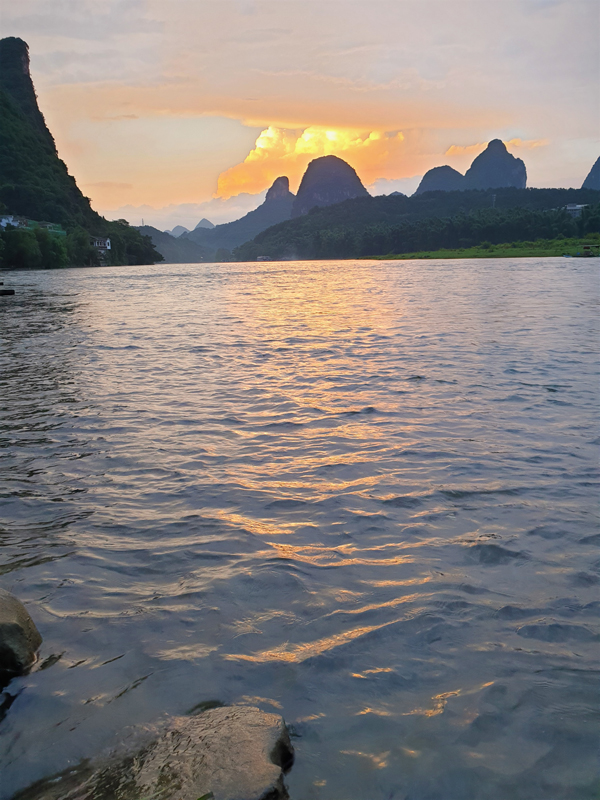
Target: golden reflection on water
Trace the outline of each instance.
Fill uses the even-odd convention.
[[[353,750],[342,750],[341,753],[347,755],[352,755],[368,759],[375,769],[385,769],[388,765],[388,759],[392,751],[386,751],[379,754],[375,754]]]
[[[301,663],[307,659],[312,658],[374,631],[384,628],[396,623],[398,619],[377,625],[359,627],[337,634],[332,635],[312,642],[293,644],[285,643],[276,648],[251,655],[241,654],[227,654],[222,657],[228,660],[240,660],[259,663],[274,661],[294,663]]]
[[[344,566],[353,565],[396,565],[406,563],[413,563],[415,559],[411,556],[398,556],[386,558],[374,558],[360,557],[348,558],[347,556],[356,552],[366,552],[360,548],[352,545],[339,545],[335,547],[323,547],[314,545],[304,546],[296,546],[289,544],[281,544],[277,542],[268,542],[278,553],[281,558],[307,563],[322,567],[329,567],[343,564]],[[369,548],[369,551],[392,547],[397,548],[393,543]]]
[[[420,715],[427,717],[431,717],[439,715],[443,713],[450,697],[454,697],[465,696],[477,693],[493,685],[495,681],[490,681],[469,689],[460,689],[441,693],[432,697],[432,706],[428,708],[417,708],[411,711],[402,713],[403,716]]]

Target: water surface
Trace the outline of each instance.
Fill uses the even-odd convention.
[[[580,800],[597,796],[598,580],[596,376],[598,260],[518,259],[422,262],[336,262],[188,265],[3,273],[18,293],[0,303],[3,343],[0,361],[0,503],[0,584],[27,602],[45,640],[37,669],[8,688],[16,697],[0,726],[0,797],[117,744],[135,727],[210,700],[251,704],[282,713],[294,729],[297,762],[288,779],[292,800]]]

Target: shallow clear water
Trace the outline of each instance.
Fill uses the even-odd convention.
[[[596,377],[598,260],[528,259],[494,261],[280,263],[164,266],[3,274],[18,293],[0,303],[3,345],[0,363],[1,449],[0,585],[25,600],[45,640],[37,669],[8,688],[17,697],[0,726],[0,797],[120,742],[125,729],[212,699],[280,711],[295,730],[296,763],[288,778],[291,800],[581,800],[597,796],[598,578]]]

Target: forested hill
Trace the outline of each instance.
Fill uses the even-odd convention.
[[[12,42],[17,40],[0,40],[0,200],[7,208],[9,212],[34,219],[58,223],[65,226],[77,224],[87,228],[92,233],[100,233],[103,221],[101,217],[91,209],[89,202],[81,193],[63,161],[57,155],[52,137],[45,126],[41,113],[32,111],[30,99],[22,87],[28,83],[33,94],[31,79],[23,82],[21,74],[15,87],[11,85],[11,76],[16,70],[4,69],[7,59],[6,50],[13,51]],[[17,102],[20,95],[24,96],[23,102]]]
[[[238,261],[252,260],[261,255],[273,258],[320,258],[353,257],[447,247],[470,246],[486,241],[510,241],[514,239],[496,239],[500,235],[525,240],[540,236],[577,235],[577,223],[566,212],[559,210],[568,204],[596,204],[600,202],[600,192],[588,189],[529,189],[501,188],[497,189],[447,192],[437,191],[407,197],[399,195],[358,198],[332,206],[314,209],[306,215],[272,227],[235,250],[234,256]],[[443,229],[452,230],[447,242],[439,232]],[[456,220],[455,224],[449,226],[449,220]]]
[[[57,153],[53,138],[38,107],[34,88],[29,71],[29,54],[27,44],[21,39],[11,37],[0,40],[0,211],[34,220],[58,223],[77,239],[77,247],[74,239],[69,240],[71,257],[69,263],[77,264],[82,258],[86,262],[93,255],[89,249],[89,236],[109,236],[114,244],[111,256],[114,263],[151,263],[162,260],[148,239],[141,236],[139,232],[125,224],[107,221],[91,208],[89,199],[84,196]],[[25,244],[26,232],[19,232],[19,236]],[[35,261],[37,267],[41,263],[38,257]]]

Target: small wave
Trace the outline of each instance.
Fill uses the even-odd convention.
[[[474,560],[484,565],[494,566],[506,564],[518,559],[526,559],[529,557],[524,552],[518,551],[513,551],[494,544],[477,544],[469,547],[469,556],[471,560]]]
[[[289,510],[299,508],[307,505],[305,501],[300,500],[288,499],[284,499],[280,500],[276,500],[269,503],[264,508],[271,509],[284,509]]]
[[[550,623],[548,624],[536,624],[523,626],[517,630],[517,634],[525,638],[535,639],[546,642],[559,643],[570,641],[587,642],[598,641],[600,637],[588,629],[583,626],[563,624],[561,623]]]
[[[415,508],[423,504],[423,500],[419,497],[407,496],[397,496],[382,501],[384,505],[399,508]]]

